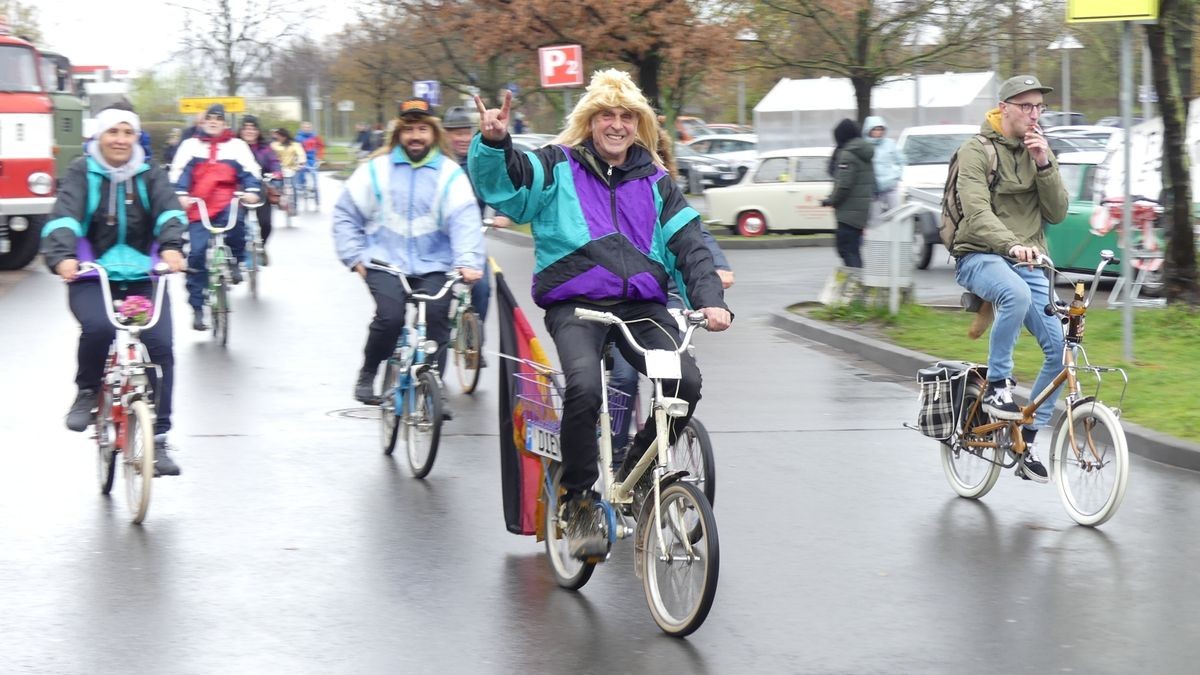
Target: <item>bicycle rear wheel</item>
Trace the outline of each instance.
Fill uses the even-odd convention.
[[[1077,523],[1087,526],[1098,526],[1109,520],[1121,505],[1127,485],[1129,466],[1127,440],[1122,426],[1112,409],[1097,402],[1087,402],[1076,406],[1060,425],[1055,436],[1053,469],[1059,493],[1067,512]],[[1070,429],[1074,435],[1073,444]]]
[[[114,461],[116,432],[112,417],[112,394],[105,386],[99,396],[98,406],[94,421],[97,444],[97,474],[101,494],[108,495],[114,482],[116,462]]]
[[[547,474],[546,482],[544,486],[545,495],[544,516],[545,543],[548,562],[557,584],[566,589],[577,590],[586,584],[594,570],[596,563],[583,561],[571,555],[568,540],[564,531],[565,523],[560,512],[561,502],[566,492],[561,487],[563,468],[560,463],[552,462]]]
[[[381,422],[380,431],[381,445],[385,455],[392,455],[399,435],[400,424],[398,424],[399,416],[396,409],[396,385],[398,370],[398,365],[390,358],[385,364],[379,407],[380,418]]]
[[[404,422],[406,432],[407,452],[410,468],[415,478],[424,478],[429,474],[436,458],[440,436],[442,421],[440,382],[431,370],[425,370],[419,374],[416,385],[406,393],[411,397],[411,401],[406,402]]]
[[[693,416],[678,436],[671,449],[669,470],[684,470],[689,474],[682,479],[698,486],[704,494],[711,507],[715,502],[715,465],[711,439],[704,425]]]
[[[953,490],[961,497],[975,499],[982,498],[993,488],[1001,472],[1000,458],[1004,456],[997,447],[977,447],[969,449],[965,447],[965,437],[998,443],[1000,434],[992,433],[985,439],[980,439],[968,433],[970,429],[991,421],[979,402],[982,396],[982,385],[977,382],[969,382],[966,387],[959,429],[964,439],[954,446],[945,443],[941,443],[941,458],[945,474]]]
[[[154,440],[154,417],[146,401],[138,400],[131,404],[126,422],[123,470],[126,489],[127,505],[133,517],[133,523],[140,524],[144,520],[150,503],[151,483],[155,475],[154,460],[155,455]]]
[[[647,506],[644,521],[639,526],[637,551],[643,561],[643,585],[650,611],[655,621],[665,633],[678,637],[686,636],[696,630],[705,620],[714,600],[719,573],[719,545],[714,517],[709,503],[698,486],[685,482],[674,482],[661,489],[657,523],[653,506]],[[699,522],[699,537],[695,534],[692,522]]]
[[[454,347],[455,363],[459,381],[464,393],[473,393],[477,386],[480,376],[480,369],[482,334],[482,325],[478,315],[473,308],[468,308],[463,313],[455,336]]]

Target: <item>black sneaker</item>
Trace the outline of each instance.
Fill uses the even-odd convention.
[[[264,266],[269,266],[269,257],[267,252],[265,248],[261,252],[261,266],[266,267]]]
[[[983,398],[983,408],[984,412],[999,420],[1020,421],[1024,416],[1019,406],[1013,400],[1010,386],[998,387],[989,382]]]
[[[80,389],[75,400],[71,406],[66,417],[66,426],[70,431],[82,432],[91,424],[96,406],[98,393],[96,389]]]
[[[360,370],[355,387],[354,394],[355,399],[360,402],[369,405],[377,405],[380,399],[375,395],[373,387],[375,376],[374,372],[367,370]]]
[[[243,278],[239,263],[234,263],[230,265],[230,276],[232,284],[235,285],[242,284]]]
[[[165,438],[156,437],[155,442],[155,459],[154,463],[156,476],[177,476],[181,474],[181,469],[175,462],[168,452],[170,447],[167,443]]]
[[[453,412],[445,398],[443,398],[441,404],[441,413],[443,421],[449,421],[453,419]]]
[[[1046,483],[1049,481],[1048,472],[1045,467],[1035,455],[1034,446],[1029,443],[1015,470],[1015,474],[1026,480],[1032,480],[1039,483]]]
[[[564,529],[568,542],[570,554],[577,559],[585,559],[608,555],[609,546],[603,511],[595,492],[585,491],[569,497],[564,503],[562,512],[565,522]]]
[[[204,320],[204,310],[201,308],[194,308],[193,311],[194,314],[192,328],[197,331],[203,331],[208,330],[208,326]]]

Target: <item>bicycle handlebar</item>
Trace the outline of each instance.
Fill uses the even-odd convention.
[[[609,325],[617,325],[621,330],[626,340],[635,351],[644,356],[648,350],[637,342],[628,327],[628,323],[610,312],[604,312],[577,307],[574,312],[576,317],[585,321],[592,321]],[[707,320],[702,312],[696,311],[684,315],[687,324],[682,342],[673,350],[676,354],[680,354],[687,349],[694,333],[697,328],[707,325]]]
[[[207,206],[205,200],[195,197],[191,197],[193,205],[196,205],[201,218],[202,225],[212,234],[224,234],[237,226],[237,209],[240,200],[244,192],[235,192],[233,198],[230,202],[228,207],[230,216],[227,220],[226,226],[222,228],[213,227],[207,210]],[[261,200],[258,204],[252,205],[247,204],[247,208],[256,208],[261,205]]]
[[[1044,254],[1039,254],[1035,262],[1016,262],[1017,265],[1025,265],[1031,268],[1040,267],[1046,270],[1047,276],[1049,282],[1047,291],[1049,303],[1045,306],[1043,311],[1047,316],[1066,315],[1065,307],[1059,307],[1059,301],[1054,290],[1055,277],[1061,276],[1073,284],[1080,282],[1056,268],[1051,258]],[[1120,264],[1120,259],[1115,256],[1114,252],[1108,249],[1103,249],[1100,254],[1101,258],[1095,272],[1087,295],[1084,301],[1084,308],[1089,307],[1093,299],[1104,268],[1109,264]]]
[[[367,268],[385,272],[397,277],[400,281],[407,295],[419,301],[431,302],[439,300],[447,294],[454,284],[462,280],[462,276],[456,270],[448,273],[446,282],[436,295],[431,295],[414,292],[408,282],[406,274],[397,267],[386,262],[375,259],[371,259],[363,265]]]
[[[80,273],[95,272],[98,276],[106,309],[105,313],[111,324],[118,330],[129,331],[133,333],[153,328],[159,321],[166,284],[160,279],[155,288],[152,316],[146,325],[140,326],[127,325],[120,322],[113,311],[114,303],[107,273],[105,267],[95,262],[81,262],[79,269]],[[161,277],[171,272],[167,263],[159,262],[152,267],[151,272],[152,276]]]

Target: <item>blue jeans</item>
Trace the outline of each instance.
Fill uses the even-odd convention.
[[[314,165],[306,163],[296,175],[300,187],[310,183],[311,182],[315,204],[319,205],[320,201],[318,183],[318,173]]]
[[[189,223],[189,242],[188,267],[196,271],[187,273],[186,285],[188,292],[189,303],[193,309],[200,309],[203,305],[203,293],[208,284],[208,272],[206,264],[206,252],[211,235],[200,221]],[[241,261],[244,257],[246,245],[246,229],[244,212],[239,208],[237,225],[224,234],[226,244],[230,249],[234,261]],[[228,207],[210,219],[213,227],[223,227],[227,222],[229,211]]]
[[[1049,295],[1049,283],[1043,271],[1015,265],[997,254],[973,253],[959,258],[956,267],[956,282],[976,295],[993,304],[995,316],[990,336],[988,364],[988,380],[995,381],[1012,377],[1014,349],[1022,324],[1036,337],[1046,357],[1032,389],[1035,396],[1049,385],[1061,370],[1064,341],[1061,322],[1057,316],[1046,316],[1044,307],[1053,300]],[[1036,411],[1033,429],[1042,428],[1049,423],[1059,392],[1057,388]]]

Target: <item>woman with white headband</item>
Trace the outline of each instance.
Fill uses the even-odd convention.
[[[154,296],[149,272],[159,258],[175,273],[186,268],[182,252],[187,223],[179,201],[164,171],[150,163],[139,143],[140,121],[134,112],[111,107],[98,114],[95,141],[88,144],[85,156],[73,161],[61,183],[55,206],[43,231],[42,256],[50,269],[68,283],[69,307],[82,327],[77,354],[77,396],[66,418],[67,428],[83,432],[92,422],[106,357],[115,332],[107,316],[98,279],[79,275],[80,261],[94,261],[106,267],[114,299],[123,299],[129,295]],[[169,294],[163,295],[160,321],[151,329],[140,334],[152,361],[161,367],[161,381],[153,383],[158,396],[155,430],[155,467],[159,475],[178,475],[180,470],[168,453],[166,434],[171,425],[174,356]]]

